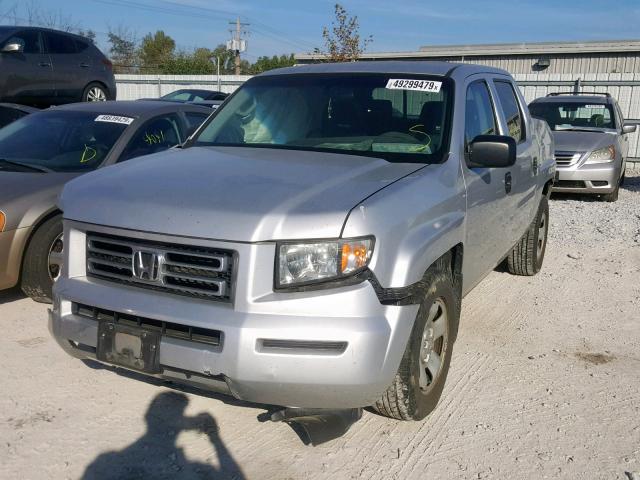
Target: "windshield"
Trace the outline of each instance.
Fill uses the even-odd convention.
[[[549,125],[552,130],[591,129],[595,130],[612,129],[616,129],[613,113],[611,106],[603,103],[591,102],[540,102],[538,103],[532,103],[529,108],[532,116],[545,120]]]
[[[26,116],[0,130],[0,158],[40,167],[59,172],[76,172],[92,170],[100,166],[116,142],[133,119],[95,113],[67,111],[47,111]]]
[[[254,78],[241,87],[210,120],[194,140],[193,145],[245,146],[322,151],[379,157],[389,161],[430,163],[441,161],[448,146],[448,119],[451,100],[450,84],[440,79],[414,75],[365,75],[278,75]]]

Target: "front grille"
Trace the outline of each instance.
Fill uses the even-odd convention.
[[[221,301],[230,301],[232,289],[233,252],[209,248],[156,242],[88,232],[87,237],[87,275],[121,283],[168,292],[176,294]]]
[[[137,327],[145,330],[158,331],[163,336],[216,346],[221,346],[222,342],[222,333],[217,330],[207,329],[172,323],[98,308],[82,304],[73,303],[73,314],[98,321],[106,321],[128,326]]]
[[[555,152],[555,158],[557,166],[562,167],[566,167],[571,166],[577,163],[580,158],[581,154],[574,152]]]

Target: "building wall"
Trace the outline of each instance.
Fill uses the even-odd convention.
[[[521,55],[515,56],[484,56],[462,57],[449,57],[429,58],[429,60],[441,60],[480,64],[504,69],[514,74],[536,73],[535,65],[541,57],[548,58],[551,65],[538,73],[555,74],[567,73],[576,74],[599,73],[640,73],[640,52],[627,53],[593,54],[581,55],[565,55],[551,56],[537,55],[525,56]]]

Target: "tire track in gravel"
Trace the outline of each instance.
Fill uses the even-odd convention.
[[[429,440],[432,431],[423,432],[423,427],[415,434],[414,441],[420,446],[426,445],[424,449],[414,448],[408,456],[402,469],[399,473],[399,478],[414,478],[415,471],[420,468],[425,469],[432,461],[433,456],[438,452],[446,438],[457,423],[465,414],[471,403],[468,393],[474,391],[485,375],[487,365],[493,360],[490,355],[483,353],[478,355],[477,361],[473,362],[472,368],[466,370],[463,376],[456,386],[456,390],[448,392],[449,401],[443,405],[439,405],[437,410],[439,419],[433,435]]]

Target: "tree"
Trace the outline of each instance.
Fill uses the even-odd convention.
[[[93,43],[95,43],[96,38],[96,34],[93,30],[89,29],[86,30],[82,29],[78,29],[77,33],[82,36],[89,40]]]
[[[132,73],[138,70],[137,40],[135,34],[128,29],[123,27],[119,27],[114,30],[109,27],[108,40],[110,46],[109,53],[114,66],[114,73]]]
[[[295,65],[295,61],[294,54],[288,55],[282,55],[279,57],[276,55],[272,56],[271,58],[267,56],[263,56],[259,57],[255,63],[251,65],[250,72],[252,74],[258,74],[273,69],[287,67]]]
[[[212,74],[214,70],[213,62],[211,61],[212,51],[206,48],[198,48],[192,53],[180,52],[163,65],[161,69],[163,74],[186,75],[201,75]]]
[[[170,37],[166,35],[163,31],[159,30],[152,35],[151,32],[143,38],[140,50],[140,54],[141,66],[145,72],[155,73],[160,71],[164,65],[168,64],[174,56],[175,46],[175,41]]]
[[[346,10],[339,4],[335,4],[334,11],[335,19],[331,24],[331,30],[327,27],[323,27],[322,35],[325,46],[325,51],[318,48],[314,49],[314,54],[318,55],[329,61],[336,62],[355,61],[365,51],[367,47],[373,40],[372,36],[361,39],[359,31],[359,22],[357,16],[349,16]]]

